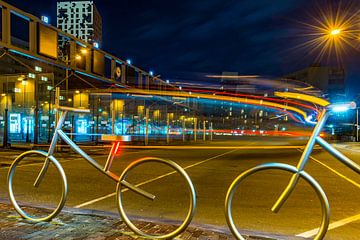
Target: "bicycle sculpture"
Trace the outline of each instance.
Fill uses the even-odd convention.
[[[62,129],[67,112],[71,111],[77,113],[90,113],[89,109],[81,109],[57,106],[57,111],[61,112],[48,152],[32,150],[25,152],[17,157],[13,162],[8,173],[8,191],[11,202],[18,213],[24,218],[36,222],[49,221],[57,215],[64,207],[68,191],[67,181],[65,173],[61,165],[53,155],[59,138],[69,145],[74,151],[80,155],[94,167],[101,172],[116,182],[117,182],[116,195],[118,210],[122,218],[129,228],[137,234],[149,238],[166,239],[175,237],[185,230],[191,221],[194,215],[196,206],[196,195],[194,187],[191,180],[186,172],[178,165],[172,161],[159,158],[147,157],[139,159],[128,165],[119,177],[114,173],[110,171],[111,166],[117,150],[120,141],[124,141],[128,140],[126,136],[105,136],[101,139],[113,141],[113,144],[107,159],[106,163],[103,167],[95,160],[88,155],[67,136]],[[137,228],[132,221],[128,218],[128,214],[125,211],[123,203],[123,189],[126,188],[150,200],[154,200],[155,196],[150,193],[127,181],[129,171],[145,163],[150,163],[150,162],[163,164],[170,167],[184,179],[188,189],[190,199],[187,214],[185,218],[177,229],[171,232],[163,235],[150,235]],[[62,185],[62,191],[61,198],[53,211],[45,217],[34,217],[27,213],[19,204],[14,194],[13,185],[13,176],[18,166],[26,157],[32,155],[36,155],[45,159],[41,169],[34,182],[34,187],[38,187],[41,183],[50,165],[53,164],[57,170],[61,179]]]
[[[303,170],[308,162],[311,153],[316,143],[318,144],[328,152],[348,167],[360,174],[360,166],[345,156],[334,148],[322,138],[320,136],[321,131],[322,131],[329,116],[332,112],[341,111],[345,111],[348,109],[355,109],[357,105],[353,102],[349,103],[329,105],[325,106],[320,115],[317,123],[308,142],[302,155],[296,167],[287,164],[279,163],[268,163],[259,165],[246,171],[241,174],[233,181],[228,190],[225,201],[225,214],[227,223],[234,236],[238,239],[244,240],[244,238],[238,230],[234,222],[232,214],[232,203],[234,195],[241,182],[248,177],[260,171],[273,170],[279,170],[289,172],[293,174],[287,186],[270,210],[275,213],[277,213],[289,197],[299,181],[302,177],[314,189],[321,203],[322,211],[322,220],[321,225],[314,239],[323,239],[327,231],[329,225],[330,211],[330,206],[326,194],[318,182],[310,175]],[[289,94],[289,97],[294,97]]]

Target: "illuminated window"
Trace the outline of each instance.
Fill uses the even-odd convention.
[[[37,76],[33,73],[29,73],[28,76],[29,78],[33,78],[33,79]]]

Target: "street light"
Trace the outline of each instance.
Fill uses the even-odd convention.
[[[339,35],[341,33],[341,29],[334,29],[332,30],[331,30],[330,34],[334,36]]]
[[[323,9],[319,9],[318,15],[313,17],[313,21],[309,22],[303,22],[305,33],[306,41],[298,46],[308,48],[310,52],[318,54],[316,61],[320,61],[326,57],[331,60],[331,55],[335,54],[338,62],[342,61],[343,54],[346,53],[346,47],[350,47],[356,49],[359,45],[353,40],[357,40],[360,32],[359,27],[358,12],[352,10],[354,9],[345,6],[339,2],[337,6],[333,6]]]
[[[81,60],[82,59],[81,55],[76,55],[75,58],[75,60]]]

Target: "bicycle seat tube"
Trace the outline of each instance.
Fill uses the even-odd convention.
[[[298,173],[293,174],[289,183],[278,199],[273,206],[271,210],[276,213],[277,213],[288,198],[294,189],[300,177],[299,172],[303,171],[304,168],[308,161],[310,155],[316,142],[316,139],[319,135],[323,128],[328,118],[329,114],[326,108],[324,108],[321,113],[320,118],[314,129],[312,134],[306,146],[297,166]]]

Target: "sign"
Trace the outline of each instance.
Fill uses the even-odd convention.
[[[121,81],[121,76],[122,72],[121,71],[121,67],[117,66],[116,67],[114,71],[114,80],[119,81]]]
[[[10,114],[10,133],[20,133],[21,129],[20,128],[21,118],[20,114],[16,114],[12,113],[14,114]]]

